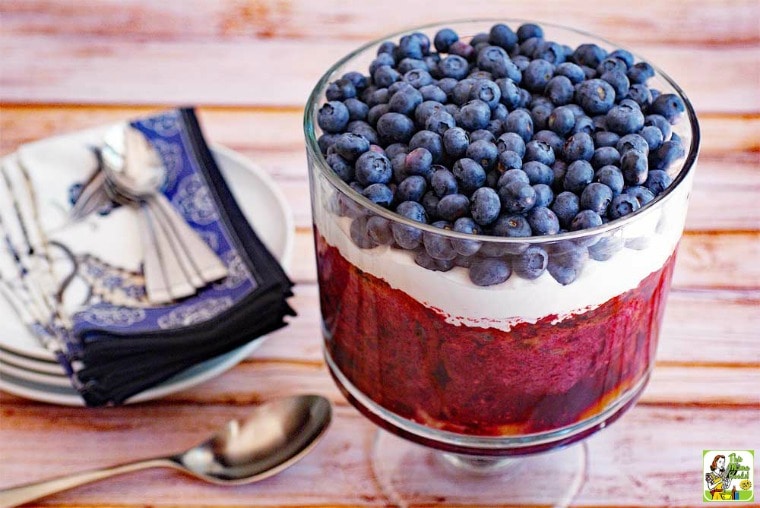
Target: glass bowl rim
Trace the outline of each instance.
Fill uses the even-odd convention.
[[[318,109],[321,105],[320,98],[338,69],[369,50],[385,41],[399,38],[414,32],[439,28],[454,28],[467,24],[492,24],[503,23],[508,25],[531,23],[590,38],[589,43],[601,43],[608,46],[629,51],[624,46],[586,31],[555,23],[515,18],[475,18],[443,21],[414,26],[376,38],[360,46],[341,58],[329,68],[319,80],[309,96],[304,112],[303,124],[309,165],[314,164],[333,186],[345,195],[361,205],[374,215],[433,234],[455,239],[504,244],[534,244],[541,245],[588,238],[620,230],[659,207],[669,199],[692,172],[696,163],[700,146],[700,130],[696,113],[691,102],[678,84],[662,70],[635,52],[630,52],[637,60],[649,63],[655,71],[655,77],[664,80],[683,101],[691,133],[691,142],[678,175],[662,194],[634,212],[596,227],[550,235],[522,237],[505,237],[481,234],[470,234],[436,227],[430,224],[413,221],[374,203],[353,189],[330,168],[318,145],[315,126]],[[309,168],[311,185],[317,184]]]

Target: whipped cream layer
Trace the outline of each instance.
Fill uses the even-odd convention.
[[[588,260],[577,279],[564,287],[546,271],[535,280],[524,279],[513,273],[507,281],[499,285],[480,287],[470,282],[467,268],[455,267],[448,272],[432,271],[418,266],[414,261],[414,255],[408,251],[381,246],[370,249],[360,249],[352,242],[349,231],[351,219],[333,215],[323,209],[317,220],[318,231],[330,245],[338,249],[343,257],[363,271],[386,281],[391,287],[401,290],[424,305],[438,312],[449,323],[508,331],[512,325],[520,321],[533,323],[547,316],[556,316],[557,323],[568,316],[588,311],[625,292],[638,286],[644,278],[662,267],[675,250],[683,230],[690,181],[683,181],[661,206],[650,209],[619,232],[623,239],[637,245],[636,249],[624,247],[606,261]]]

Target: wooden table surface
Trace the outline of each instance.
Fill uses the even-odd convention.
[[[145,0],[11,1],[0,2],[0,155],[30,140],[145,114],[178,105],[196,104],[208,139],[240,151],[266,169],[285,192],[295,215],[296,245],[290,273],[297,284],[293,304],[300,315],[239,365],[216,379],[158,401],[112,409],[83,409],[47,405],[0,393],[0,487],[154,454],[158,450],[177,450],[193,443],[231,417],[243,416],[257,403],[287,394],[313,392],[328,396],[336,406],[333,427],[311,455],[289,470],[262,483],[236,488],[209,486],[170,471],[150,470],[84,487],[40,501],[43,506],[380,506],[386,503],[371,472],[369,457],[375,428],[345,401],[330,379],[322,358],[304,143],[301,126],[303,106],[313,85],[330,64],[362,42],[418,23],[457,18],[506,15],[571,25],[622,43],[667,71],[684,89],[697,109],[703,134],[700,160],[653,378],[639,404],[614,425],[586,441],[590,457],[585,482],[573,505],[701,505],[702,449],[760,449],[760,17],[758,0],[678,0],[630,3],[619,0],[572,2],[466,2],[239,0],[159,2]],[[413,501],[424,506],[464,503],[464,498],[435,499],[422,491]]]

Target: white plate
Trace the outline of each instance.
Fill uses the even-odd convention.
[[[41,373],[52,374],[60,376],[66,376],[62,366],[58,362],[38,360],[15,354],[4,349],[0,349],[0,363],[6,363],[16,367]]]
[[[292,213],[283,194],[268,174],[245,157],[227,148],[216,145],[211,149],[222,173],[242,211],[262,241],[283,266],[288,267],[292,255],[294,232]],[[202,363],[163,383],[132,398],[128,402],[136,402],[158,398],[192,386],[222,373],[238,363],[260,345],[264,337],[226,354]],[[37,343],[36,339],[21,325],[11,309],[4,305],[0,309],[0,349],[19,358],[34,362],[55,362],[53,355]],[[0,389],[27,398],[40,401],[68,405],[83,405],[83,402],[72,388],[61,387],[4,374],[0,379]]]

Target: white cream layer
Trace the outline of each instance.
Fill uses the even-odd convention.
[[[674,251],[681,236],[685,219],[686,199],[690,182],[683,182],[680,189],[662,207],[652,210],[621,232],[624,239],[648,237],[646,249],[623,248],[607,261],[588,260],[577,280],[566,286],[560,285],[547,271],[535,280],[526,280],[514,274],[504,283],[487,287],[476,286],[470,281],[467,269],[456,267],[447,272],[436,272],[418,266],[409,252],[384,246],[368,249],[359,249],[351,240],[349,230],[351,220],[324,212],[317,226],[327,243],[337,248],[343,257],[362,270],[384,280],[391,286],[404,292],[424,305],[437,311],[450,323],[478,327],[492,327],[507,331],[518,321],[533,322],[550,315],[558,315],[557,322],[568,316],[588,311],[625,292],[638,286],[644,278],[661,268]],[[664,213],[667,219],[657,226]]]

